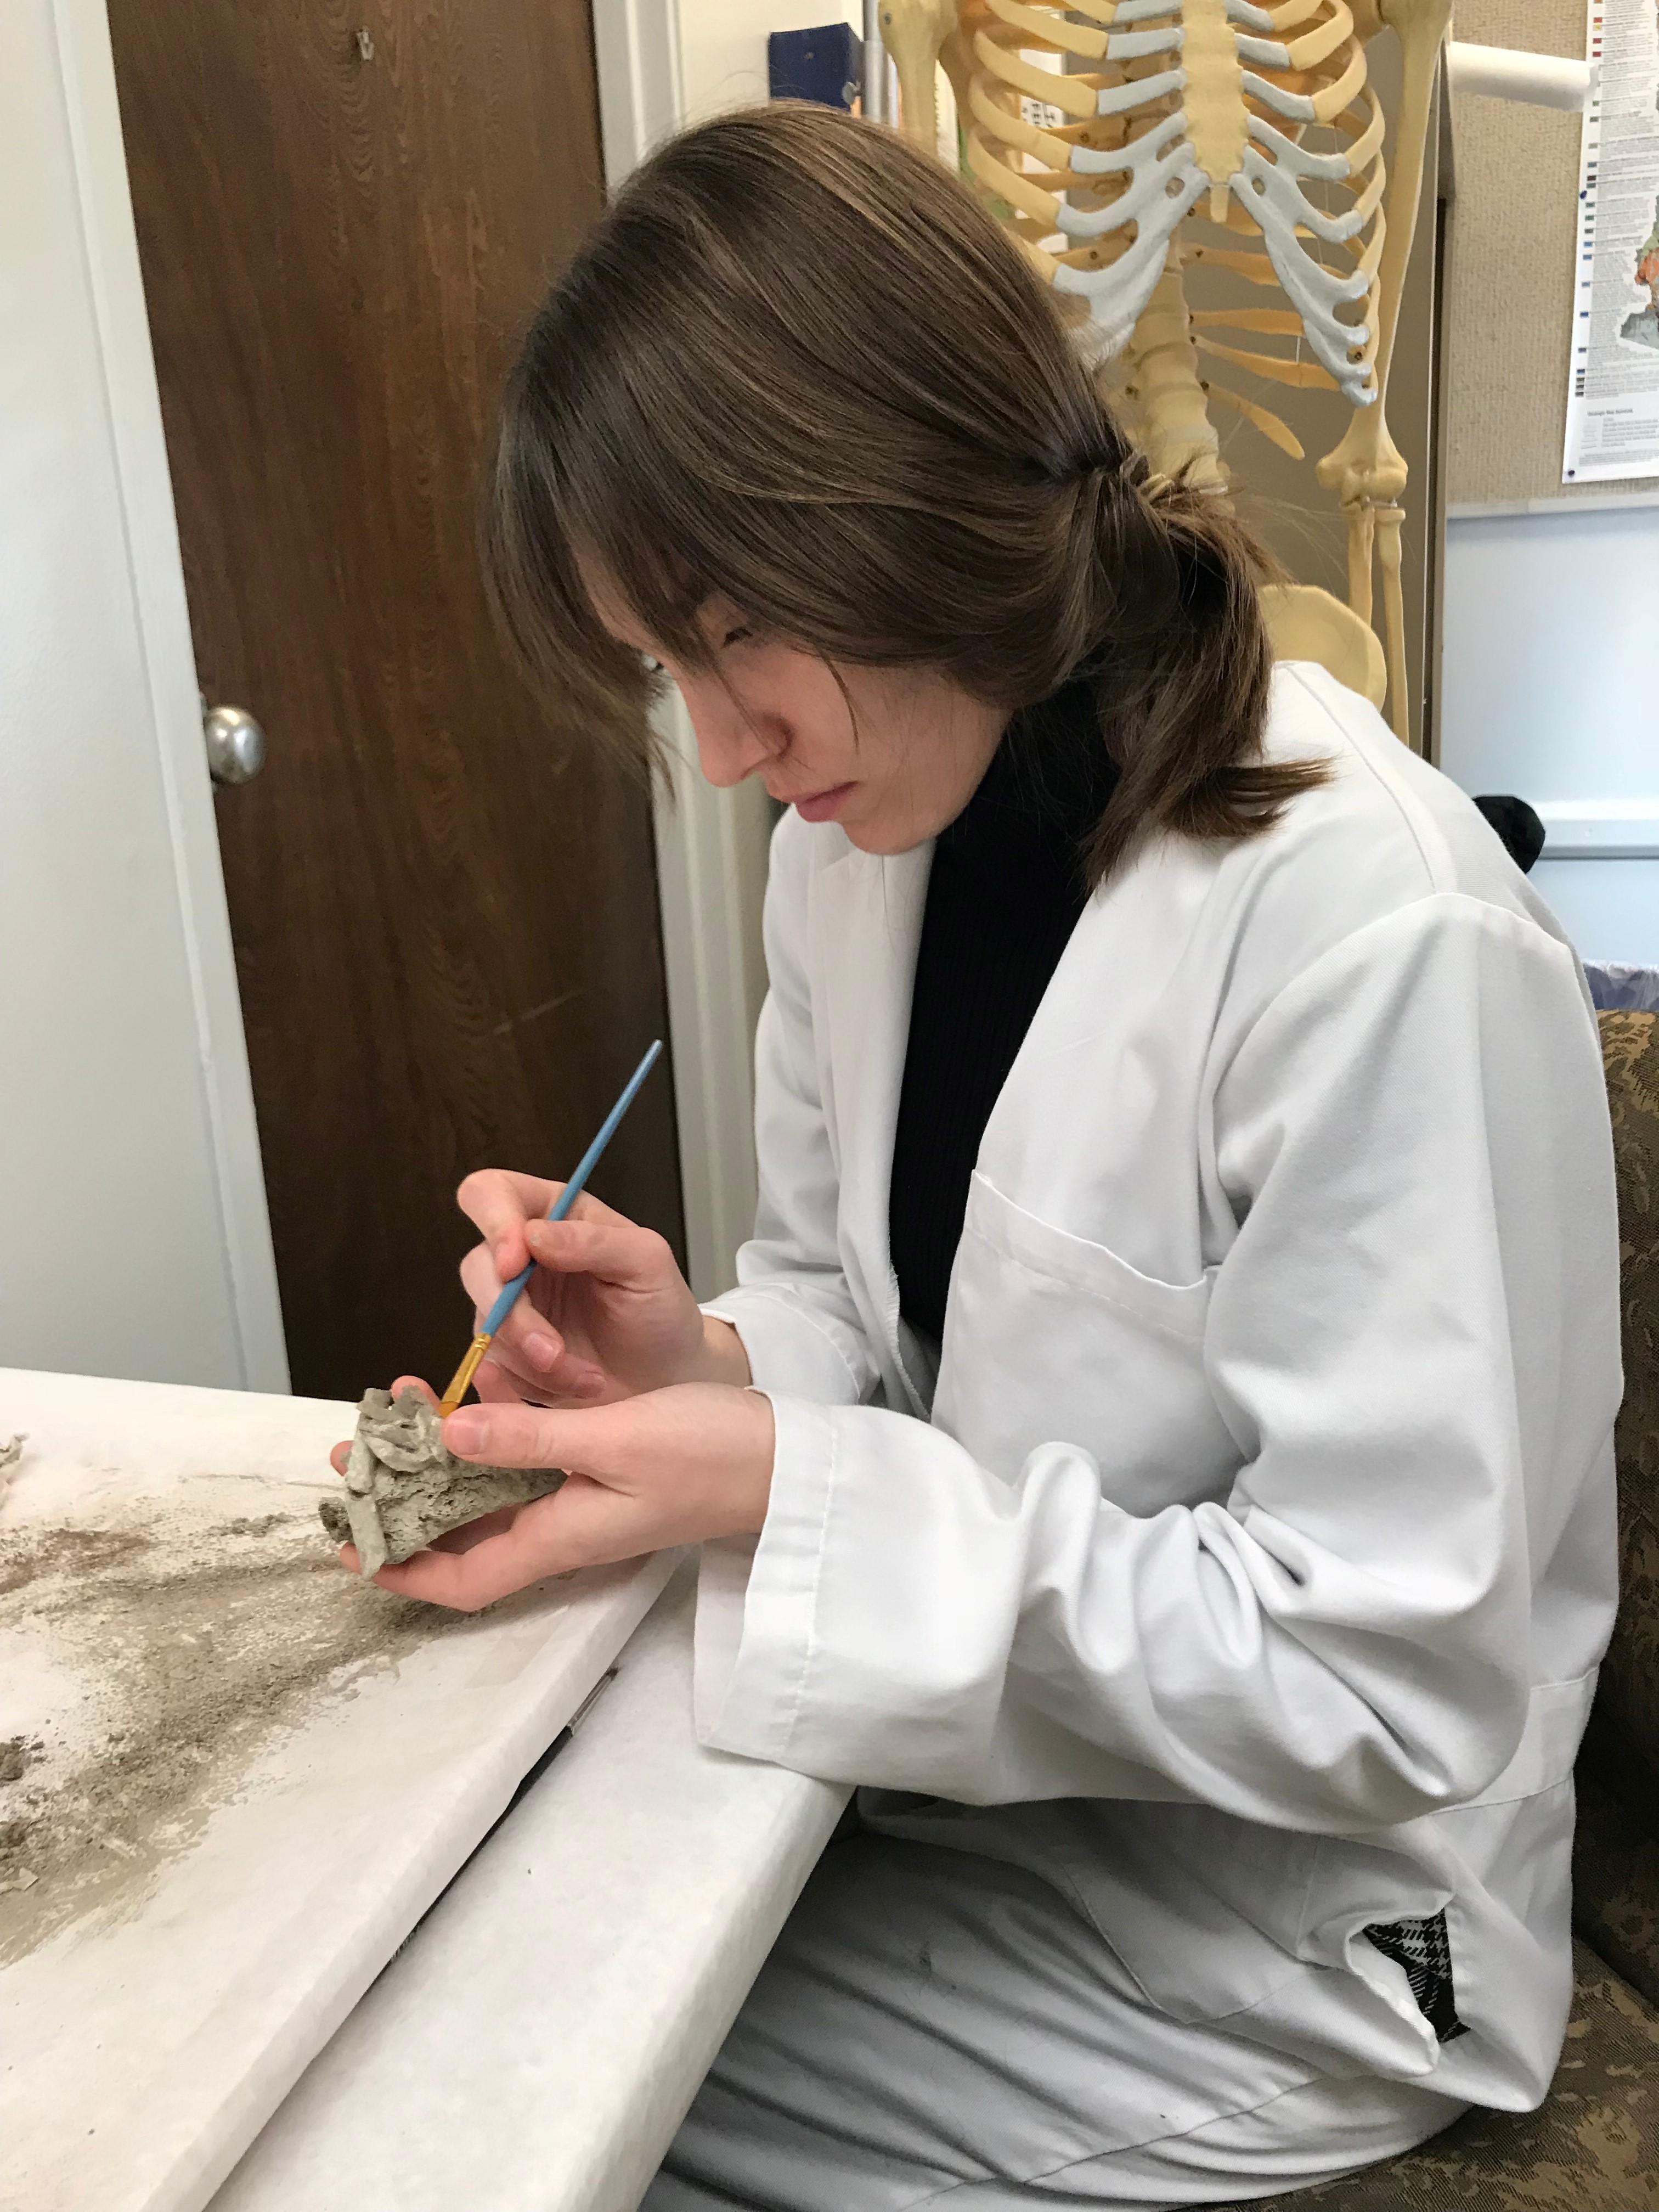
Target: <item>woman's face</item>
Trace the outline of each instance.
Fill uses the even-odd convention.
[[[623,644],[659,662],[681,690],[695,731],[702,772],[710,782],[724,788],[758,775],[773,799],[793,805],[809,822],[837,821],[854,846],[873,854],[900,854],[936,835],[962,811],[988,766],[1009,715],[975,698],[938,671],[831,665],[815,655],[750,630],[735,609],[714,599],[698,617],[713,655],[712,665],[696,672],[677,665],[605,592],[595,588],[592,601],[608,630]]]

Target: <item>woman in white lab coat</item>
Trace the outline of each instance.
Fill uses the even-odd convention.
[[[1522,2109],[1545,2094],[1569,2009],[1570,1771],[1614,1607],[1611,1428],[1620,1389],[1612,1166],[1594,1024],[1574,954],[1472,806],[1319,668],[1271,664],[1247,538],[1203,492],[1150,479],[1103,406],[1018,250],[939,166],[846,117],[786,108],[725,118],[671,144],[632,179],[548,299],[508,392],[493,496],[491,566],[520,643],[596,729],[634,745],[660,669],[679,684],[711,781],[758,776],[781,802],[766,904],[769,991],[756,1045],[759,1216],[732,1291],[699,1311],[661,1240],[588,1200],[562,1225],[539,1221],[556,1184],[490,1170],[461,1193],[483,1237],[465,1273],[478,1306],[532,1255],[539,1271],[448,1440],[472,1457],[572,1469],[562,1491],[380,1577],[440,1602],[476,1606],[554,1570],[701,1540],[696,1717],[706,1744],[861,1786],[647,2198],[649,2212],[714,2205],[870,2212],[953,2197],[965,2206],[1188,2204],[1266,2195],[1419,2142],[1471,2102]]]

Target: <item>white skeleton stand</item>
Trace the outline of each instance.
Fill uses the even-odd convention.
[[[1075,0],[1069,8],[1004,0],[881,1],[881,25],[899,76],[907,133],[930,149],[936,142],[934,61],[942,59],[957,95],[969,169],[1045,278],[1070,302],[1096,358],[1114,361],[1117,401],[1155,471],[1226,485],[1209,403],[1228,407],[1297,459],[1303,445],[1281,416],[1200,374],[1224,362],[1288,388],[1338,388],[1354,405],[1349,431],[1316,471],[1348,518],[1348,605],[1313,586],[1287,586],[1269,594],[1269,623],[1279,653],[1318,659],[1408,728],[1400,536],[1407,468],[1388,431],[1383,401],[1417,212],[1434,77],[1452,0]],[[1368,82],[1364,44],[1387,23],[1399,33],[1406,64],[1391,179],[1383,167],[1383,113]],[[1285,304],[1190,310],[1182,270],[1206,261],[1278,293]],[[1381,565],[1385,652],[1371,629],[1374,567]],[[1288,351],[1234,343],[1236,336],[1288,340]],[[1024,58],[1033,52],[1063,56],[1063,75]]]

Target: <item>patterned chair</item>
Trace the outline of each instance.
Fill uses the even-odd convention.
[[[1229,2212],[1659,2212],[1659,1014],[1617,1011],[1599,1016],[1613,1127],[1619,1182],[1626,1393],[1617,1431],[1621,1565],[1620,1612],[1577,1765],[1578,1830],[1575,1857],[1576,2000],[1560,2065],[1549,2097],[1536,2113],[1517,2117],[1473,2111],[1418,2150],[1341,2181],[1233,2209]]]

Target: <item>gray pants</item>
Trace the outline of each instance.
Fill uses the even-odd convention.
[[[951,1850],[854,1832],[833,1843],[800,1899],[645,2198],[641,2212],[902,2212],[949,2198],[952,2212],[1013,2212],[1013,2207],[1180,2207],[1274,2193],[1364,2166],[1420,2142],[1456,2118],[1460,2104],[1415,2085],[1329,2076],[1216,2025],[1178,2023],[1152,2007],[1096,1931],[1056,1891],[1024,1869]]]

